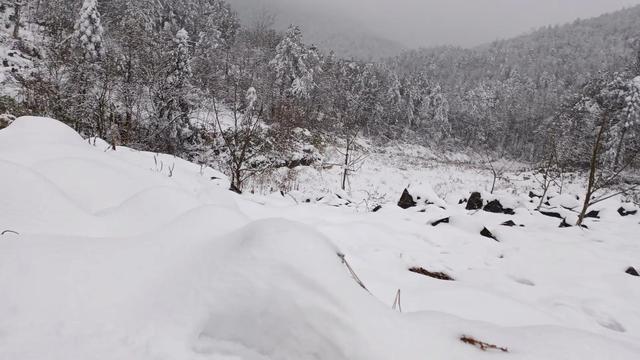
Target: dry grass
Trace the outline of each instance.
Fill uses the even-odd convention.
[[[464,335],[459,339],[463,342],[470,345],[477,347],[483,351],[492,350],[499,350],[503,352],[509,352],[508,348],[504,347],[499,347],[499,346],[484,342],[478,340],[474,338],[469,336]]]

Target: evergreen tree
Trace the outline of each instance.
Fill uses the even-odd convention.
[[[302,42],[302,33],[298,27],[291,25],[287,31],[284,38],[276,47],[276,54],[271,64],[275,72],[275,83],[279,90],[279,96],[289,95],[295,98],[307,98],[313,84],[313,73],[308,67],[306,62],[307,52]]]
[[[87,60],[98,60],[103,56],[105,52],[103,44],[103,30],[99,13],[97,7],[97,0],[84,0],[80,15],[74,27],[74,37],[81,51]]]

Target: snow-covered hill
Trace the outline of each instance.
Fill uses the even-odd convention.
[[[589,230],[557,227],[561,220],[536,213],[526,196],[503,194],[496,196],[515,211],[515,216],[467,210],[454,197],[443,202],[424,179],[411,179],[414,195],[428,196],[433,204],[402,210],[389,200],[376,212],[315,200],[308,204],[288,194],[238,195],[226,190],[229,186],[221,173],[168,156],[120,148],[114,151],[99,140],[91,144],[60,122],[42,118],[20,118],[0,134],[0,359],[364,359],[609,359],[632,360],[640,357],[640,279],[624,272],[630,266],[640,267],[639,216],[619,216],[619,198],[603,203],[599,219],[588,219]],[[473,175],[452,167],[431,172],[461,179],[450,188],[474,190]],[[508,355],[497,349],[484,351],[459,339],[465,336],[509,349]],[[443,273],[456,280],[446,281],[409,271],[411,267],[424,273]],[[552,199],[549,205],[570,205],[571,195]],[[479,234],[486,227],[499,242]],[[500,226],[509,219],[524,227]],[[447,217],[450,222],[432,226],[433,221]],[[391,307],[398,295],[402,312]],[[364,186],[377,181],[353,180]],[[365,170],[361,176],[370,176],[374,170]],[[395,182],[390,176],[377,182]]]

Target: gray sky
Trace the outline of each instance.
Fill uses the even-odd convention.
[[[268,5],[279,4],[281,8],[293,8],[292,12],[298,16],[302,13],[311,14],[306,16],[327,16],[333,12],[343,18],[351,18],[359,22],[373,32],[411,47],[449,44],[467,46],[477,45],[498,39],[511,37],[545,25],[561,24],[572,21],[577,18],[588,18],[629,6],[640,4],[640,0],[230,0],[231,3],[261,2]],[[288,17],[282,13],[278,15]]]

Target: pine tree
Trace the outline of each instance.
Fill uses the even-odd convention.
[[[302,33],[298,27],[291,25],[287,31],[285,36],[276,48],[276,55],[270,64],[274,68],[276,75],[276,84],[279,88],[280,96],[286,95],[290,95],[296,98],[307,98],[313,84],[313,73],[306,64],[307,51],[302,42]]]
[[[100,14],[97,8],[97,0],[84,0],[82,8],[79,17],[74,27],[74,36],[77,43],[85,58],[85,59],[94,61],[99,59],[104,56],[103,35],[103,29],[101,23]]]

